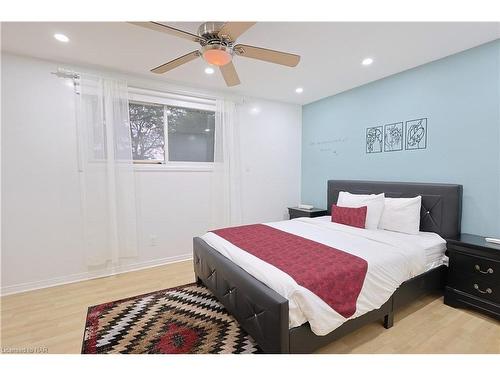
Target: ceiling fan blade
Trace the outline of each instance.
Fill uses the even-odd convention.
[[[299,63],[300,59],[299,55],[272,50],[248,45],[239,44],[234,47],[235,53],[240,56],[252,58],[269,62],[283,65],[291,67],[295,67]]]
[[[196,50],[166,63],[159,66],[151,70],[151,72],[155,73],[160,74],[164,73],[177,67],[193,60],[199,57],[202,54],[197,50]]]
[[[218,37],[225,37],[230,39],[234,41],[257,22],[226,22],[218,33]]]
[[[232,62],[230,62],[224,66],[220,66],[220,70],[226,83],[229,87],[235,86],[240,84],[240,81],[238,75]]]
[[[163,32],[175,36],[190,40],[194,42],[200,42],[205,40],[202,38],[197,35],[178,29],[166,25],[161,23],[155,22],[127,22],[129,23],[138,26],[150,29],[156,31]]]

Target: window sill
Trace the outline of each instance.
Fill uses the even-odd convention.
[[[134,164],[134,171],[141,172],[212,172],[214,168],[213,163],[201,164],[196,163],[195,165],[177,165],[155,164]]]

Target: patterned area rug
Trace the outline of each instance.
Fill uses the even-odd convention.
[[[205,287],[191,284],[174,288],[155,292],[90,307],[87,314],[82,354],[109,354],[113,353],[132,354],[200,354],[245,353],[260,353],[261,351],[252,338],[243,331],[237,322]]]

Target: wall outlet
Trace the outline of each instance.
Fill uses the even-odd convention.
[[[157,246],[158,244],[158,236],[156,235],[150,235],[150,246]]]

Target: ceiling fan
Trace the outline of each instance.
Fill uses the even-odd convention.
[[[240,81],[232,60],[234,55],[251,58],[291,67],[295,67],[299,63],[300,59],[299,55],[242,44],[236,44],[236,39],[256,23],[254,22],[206,22],[200,25],[198,29],[197,35],[157,22],[129,22],[134,25],[165,33],[182,38],[187,39],[200,44],[201,48],[163,64],[151,70],[152,73],[162,74],[199,57],[203,57],[206,62],[212,65],[218,66],[228,87],[239,85]]]

